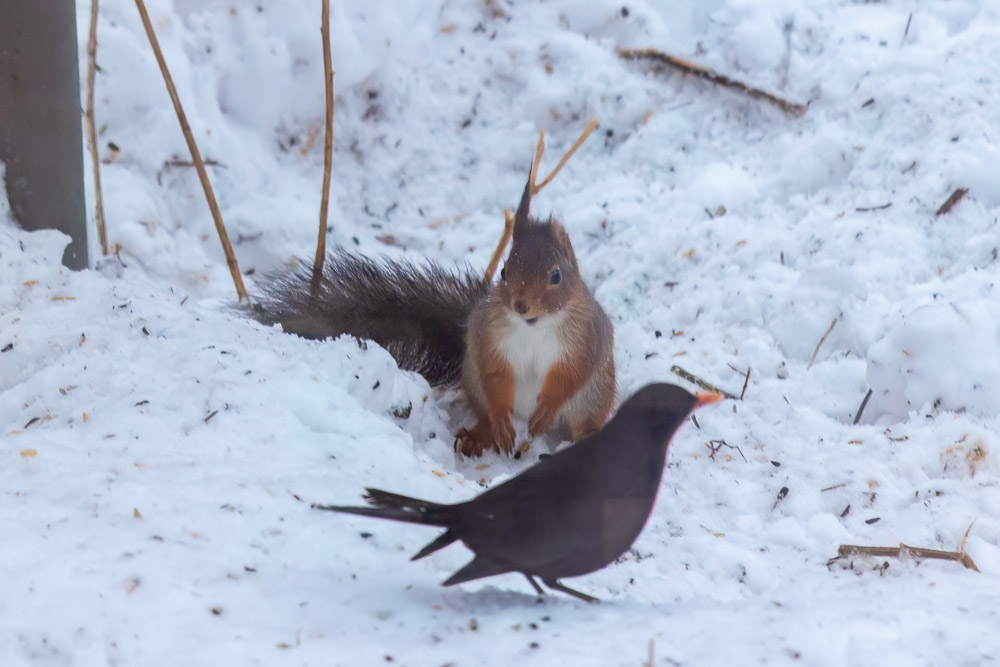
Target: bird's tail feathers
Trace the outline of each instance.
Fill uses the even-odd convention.
[[[451,518],[450,506],[409,497],[371,488],[367,488],[365,497],[371,506],[367,507],[343,506],[316,506],[321,509],[363,516],[387,519],[410,523],[443,527],[449,527]]]
[[[369,505],[378,508],[393,508],[416,512],[427,512],[440,510],[448,506],[444,504],[427,501],[368,487],[364,496]]]
[[[346,506],[322,506],[321,509],[356,515],[386,519],[409,523],[444,527],[448,524],[444,517],[417,513],[401,509]]]
[[[432,553],[449,545],[457,540],[458,537],[450,528],[425,546],[416,554],[410,559],[414,561],[423,558]]]

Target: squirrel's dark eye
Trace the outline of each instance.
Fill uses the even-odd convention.
[[[501,281],[506,281],[506,276],[505,267],[502,267],[500,273],[500,277]]]
[[[556,269],[552,271],[550,278],[550,284],[554,285],[558,285],[561,281],[560,270]]]

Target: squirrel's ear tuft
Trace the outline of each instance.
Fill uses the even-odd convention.
[[[530,224],[529,212],[531,195],[532,181],[532,175],[530,167],[529,170],[528,180],[523,193],[519,205],[515,214],[514,225],[515,232],[519,229],[523,229]]]
[[[577,261],[575,255],[568,233],[560,223],[553,220],[551,223],[551,231],[553,240],[555,244],[566,256],[569,260],[574,270],[578,271]]]

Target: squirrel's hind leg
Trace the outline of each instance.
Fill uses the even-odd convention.
[[[569,429],[570,433],[570,438],[573,443],[578,442],[598,432],[603,426],[603,420],[598,417],[594,417],[583,420],[576,424],[571,424]]]

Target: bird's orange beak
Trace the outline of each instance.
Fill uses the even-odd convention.
[[[717,393],[700,393],[696,395],[696,402],[695,407],[699,408],[705,405],[717,402],[725,398],[724,395]]]

